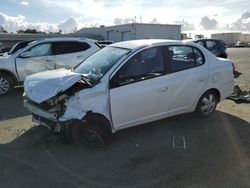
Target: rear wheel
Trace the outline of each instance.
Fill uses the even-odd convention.
[[[211,91],[207,91],[209,92],[204,93],[199,100],[199,102],[198,103],[195,111],[198,116],[202,116],[203,117],[211,115],[215,110],[218,102],[218,97],[215,92]]]
[[[6,75],[7,74],[0,73],[0,96],[3,96],[9,93],[13,88],[13,81],[10,76]]]

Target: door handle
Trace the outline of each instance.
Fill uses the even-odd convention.
[[[166,87],[163,87],[157,90],[159,92],[166,92],[168,89],[167,85]]]

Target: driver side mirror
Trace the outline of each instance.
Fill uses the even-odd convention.
[[[29,51],[26,51],[22,53],[20,55],[21,58],[26,58],[30,57],[30,55]]]

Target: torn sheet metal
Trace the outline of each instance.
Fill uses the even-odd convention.
[[[239,86],[237,84],[234,88],[233,92],[228,98],[235,101],[236,102],[240,103],[244,102],[246,103],[250,103],[250,91],[245,91],[241,90]]]
[[[111,122],[109,106],[109,93],[106,84],[102,83],[103,84],[99,84],[92,88],[87,88],[82,90],[78,92],[73,96],[68,99],[65,104],[67,108],[63,116],[59,118],[59,121],[65,121],[73,119],[77,119],[82,120],[82,119],[86,114],[86,113],[90,111],[94,113],[98,113],[103,115]]]
[[[37,103],[40,103],[56,95],[60,92],[63,92],[81,79],[81,74],[73,72],[70,70],[64,69],[57,69],[55,70],[38,73],[32,75],[27,77],[24,83],[24,88],[25,92],[28,97],[28,98]]]

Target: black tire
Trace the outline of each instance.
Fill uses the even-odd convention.
[[[6,75],[7,74],[0,73],[0,96],[3,96],[9,93],[10,93],[13,88],[13,81],[10,76]]]
[[[110,135],[107,133],[110,132],[106,129],[108,129],[106,125],[105,124],[104,126],[102,121],[94,121],[94,120],[84,124],[77,124],[73,125],[72,130],[72,138],[74,143],[78,146],[86,146],[90,148],[99,148],[104,146],[106,145],[108,140]]]
[[[207,91],[207,92],[203,94],[200,98],[196,107],[195,113],[200,117],[206,117],[212,115],[215,110],[219,100],[217,95],[216,92],[211,91]]]

